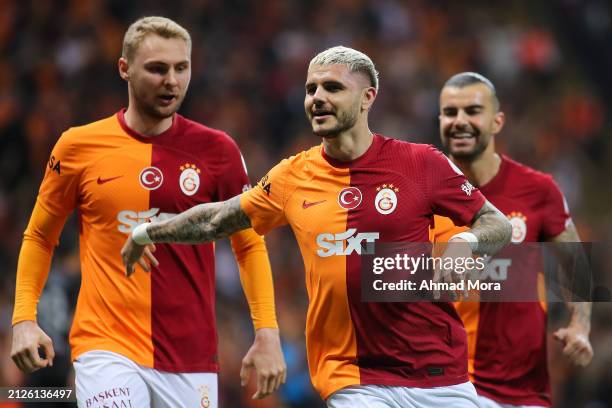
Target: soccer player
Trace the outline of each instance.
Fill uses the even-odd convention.
[[[506,214],[513,226],[512,243],[545,241],[560,242],[580,242],[563,196],[552,177],[521,164],[495,151],[495,136],[503,129],[505,117],[500,108],[494,85],[488,79],[477,73],[465,72],[453,76],[445,84],[440,93],[440,133],[443,144],[451,159],[494,205]],[[490,303],[486,302],[457,302],[456,307],[465,324],[468,333],[470,377],[478,392],[482,407],[551,406],[546,349],[546,308],[539,302]],[[591,303],[568,303],[572,313],[571,321],[568,327],[560,329],[553,336],[564,344],[563,352],[573,363],[583,366],[589,363],[594,355],[589,341]],[[463,229],[454,226],[450,219],[436,216],[432,240],[443,242]]]
[[[47,277],[53,250],[68,215],[76,209],[79,215],[82,283],[70,336],[76,379],[77,400],[80,407],[124,406],[135,407],[161,407],[196,406],[217,407],[217,336],[215,319],[214,248],[212,244],[193,246],[162,245],[152,248],[161,264],[152,258],[139,264],[142,269],[152,272],[126,280],[119,252],[125,238],[138,224],[151,220],[167,219],[199,203],[226,200],[247,189],[249,182],[239,149],[227,134],[189,120],[176,113],[185,97],[191,75],[191,40],[188,32],[172,20],[161,17],[145,17],[134,22],[125,33],[122,55],[118,62],[119,75],[128,83],[129,106],[106,119],[65,131],[53,149],[31,218],[25,233],[18,264],[13,329],[12,358],[21,370],[28,372],[52,365],[54,353],[51,341],[36,323],[36,306]],[[268,395],[284,381],[285,371],[275,315],[271,271],[264,241],[251,228],[230,236],[256,331],[255,342],[243,360],[242,374],[243,382],[254,367],[257,372],[257,399]],[[44,349],[44,357],[39,356],[38,347]]]
[[[306,79],[304,107],[314,134],[322,138],[322,144],[284,160],[263,177],[257,187],[225,202],[197,206],[169,220],[138,226],[121,250],[127,273],[131,275],[133,266],[152,242],[195,242],[209,241],[252,226],[259,233],[264,234],[278,226],[289,223],[295,234],[304,260],[309,301],[306,336],[310,374],[314,385],[329,407],[403,407],[412,406],[477,407],[476,393],[467,376],[467,354],[465,330],[451,303],[443,302],[366,303],[361,301],[360,254],[365,242],[427,242],[429,224],[434,213],[447,214],[459,224],[472,224],[471,232],[453,240],[460,242],[471,241],[470,248],[485,245],[500,248],[510,240],[510,224],[476,189],[467,188],[466,180],[441,153],[429,146],[409,143],[372,133],[368,125],[368,114],[378,92],[378,74],[370,58],[361,52],[345,47],[333,47],[311,59]]]

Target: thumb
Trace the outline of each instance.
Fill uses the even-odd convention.
[[[53,344],[51,338],[44,336],[47,337],[43,339],[40,344],[45,354],[45,358],[47,361],[49,366],[52,366],[55,355]]]
[[[562,328],[553,333],[553,336],[556,340],[564,342],[566,335],[566,329]]]

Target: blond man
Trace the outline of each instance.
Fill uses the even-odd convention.
[[[79,215],[82,283],[70,337],[76,380],[77,401],[80,407],[127,406],[139,407],[218,406],[217,385],[217,336],[215,320],[214,249],[211,244],[189,247],[162,244],[152,249],[158,256],[139,263],[139,271],[133,279],[127,279],[118,253],[125,238],[140,223],[168,218],[197,204],[228,199],[248,188],[249,182],[239,149],[227,134],[187,119],[177,113],[187,91],[191,75],[191,37],[185,29],[170,19],[159,17],[145,17],[134,22],[126,32],[118,66],[120,77],[128,83],[129,105],[109,118],[65,131],[53,149],[30,221],[25,233],[18,264],[13,333],[12,358],[22,371],[31,372],[52,364],[54,353],[52,342],[36,323],[36,306],[47,277],[53,250],[68,215],[75,209]],[[258,373],[256,398],[266,397],[284,381],[285,371],[275,315],[271,272],[265,245],[261,237],[251,229],[232,235],[231,239],[256,331],[255,341],[244,360],[242,373],[245,380],[251,368],[256,368]]]

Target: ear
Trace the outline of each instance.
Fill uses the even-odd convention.
[[[493,125],[493,132],[492,132],[494,135],[499,133],[503,129],[505,122],[505,115],[504,113],[500,111],[495,114]]]
[[[129,73],[128,75],[129,66],[128,62],[125,58],[121,57],[119,59],[117,64],[120,77],[125,81],[129,81]]]
[[[369,87],[365,88],[362,95],[361,108],[362,111],[366,111],[370,109],[377,95],[377,90],[373,87]]]

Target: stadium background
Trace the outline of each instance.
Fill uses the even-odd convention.
[[[303,87],[308,60],[322,49],[342,43],[370,54],[381,74],[381,89],[371,115],[372,130],[406,140],[439,144],[437,125],[437,95],[444,80],[457,71],[476,70],[490,77],[496,85],[508,122],[497,142],[501,149],[520,161],[553,174],[566,195],[583,240],[609,243],[612,232],[612,145],[610,141],[612,86],[612,7],[605,0],[564,0],[493,2],[366,0],[300,1],[195,0],[134,2],[90,0],[38,1],[0,0],[0,386],[49,385],[71,380],[66,339],[79,281],[77,228],[74,219],[66,227],[41,304],[40,323],[54,339],[57,356],[55,367],[26,378],[18,373],[9,356],[15,267],[21,239],[51,147],[64,129],[110,115],[127,103],[126,85],[117,75],[116,62],[127,25],[139,16],[155,14],[171,17],[190,30],[193,40],[193,70],[191,86],[181,112],[188,117],[227,131],[236,139],[245,156],[253,183],[281,158],[320,142],[310,134],[303,112]],[[306,369],[303,332],[306,306],[302,264],[291,231],[286,228],[267,237],[275,276],[277,306],[289,371],[288,383],[272,398],[255,404],[239,386],[239,364],[251,341],[252,330],[228,243],[218,245],[218,308],[221,360],[220,392],[223,407],[322,407],[312,390]],[[612,407],[612,306],[604,302],[595,304],[591,337],[596,357],[587,369],[574,369],[560,357],[560,348],[550,340],[550,367],[557,407]],[[551,325],[556,327],[564,321],[563,308],[553,307]],[[609,267],[599,272],[609,289],[612,285]]]

